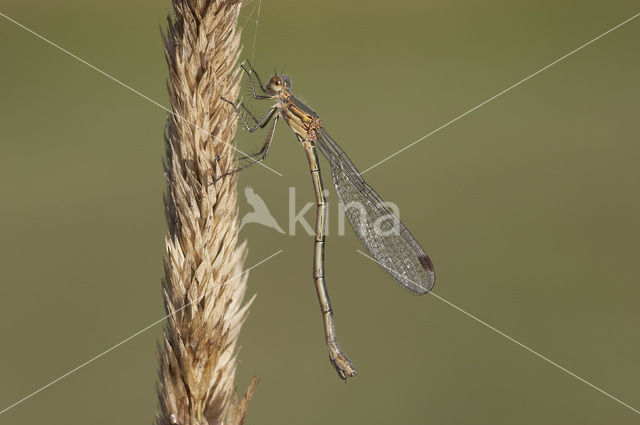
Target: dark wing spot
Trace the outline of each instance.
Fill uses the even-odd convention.
[[[434,274],[434,269],[433,264],[430,258],[426,255],[422,256],[419,256],[418,259],[424,270],[427,270]]]

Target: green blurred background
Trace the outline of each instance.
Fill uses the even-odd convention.
[[[640,102],[640,19],[635,20],[367,173],[367,178],[383,197],[400,205],[402,218],[431,255],[439,275],[434,292],[631,405],[640,408],[638,257],[640,253],[640,150],[637,125]],[[2,224],[0,308],[0,411],[163,316],[160,285],[164,233],[162,168],[164,111],[1,17],[2,63],[0,67],[0,216]],[[241,232],[250,244],[249,266],[282,248],[285,252],[251,272],[249,293],[258,295],[242,333],[237,385],[243,391],[253,373],[262,378],[249,410],[248,424],[389,424],[638,424],[637,414],[430,295],[418,298],[399,289],[384,272],[354,250],[360,247],[352,234],[328,238],[327,276],[336,314],[339,338],[361,374],[343,385],[329,364],[311,275],[312,239],[299,227],[293,237],[250,223]],[[254,52],[258,0],[252,1],[242,10],[244,52],[266,76],[276,67],[292,76],[295,91],[322,116],[324,124],[363,170],[637,13],[637,1],[401,1],[306,2],[262,1]],[[166,71],[159,31],[171,6],[168,1],[2,1],[1,11],[166,106]],[[0,416],[1,424],[78,424],[151,423],[155,412],[156,346],[162,326],[156,326]],[[240,175],[240,191],[250,185],[266,202],[283,229],[288,227],[288,187],[296,187],[297,209],[313,197],[303,152],[288,128],[279,127],[268,164],[285,177],[256,166]],[[243,201],[240,213],[251,210]]]

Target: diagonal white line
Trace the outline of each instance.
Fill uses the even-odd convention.
[[[260,15],[261,9],[261,4],[262,0],[259,0],[258,5],[258,10],[256,18],[255,23],[254,37],[252,50],[251,61],[253,62],[257,37],[258,28]]]
[[[603,394],[640,415],[640,411],[605,391],[560,365],[532,349],[503,332],[454,304],[438,295],[433,292],[428,293],[432,295],[457,310],[492,330],[535,355],[556,367]],[[361,254],[378,264],[382,267],[391,270],[389,267],[387,267],[373,258],[358,249],[357,251]]]
[[[37,37],[54,47],[70,56],[94,70],[104,76],[122,86],[141,97],[195,128],[203,131],[213,138],[229,146],[240,154],[247,156],[249,156],[231,144],[212,134],[206,130],[195,124],[190,122],[179,114],[173,111],[151,98],[95,66],[67,50],[17,21],[0,12],[0,16],[4,17],[4,18]],[[282,177],[282,174],[259,161],[258,164],[278,175]]]
[[[530,79],[546,70],[561,61],[586,47],[601,38],[619,28],[639,16],[640,12],[633,16],[577,48],[561,57],[530,75],[493,96],[436,129],[430,132],[394,153],[361,172],[361,175],[376,167],[406,150],[432,135],[447,127],[451,124],[462,118],[500,96]]]
[[[201,300],[199,299],[191,302],[175,310],[169,314],[154,322],[104,351],[50,382],[37,390],[17,401],[0,411],[0,415],[6,412],[14,407],[31,398],[42,391],[50,387],[73,373],[86,366],[134,338],[185,308]],[[213,288],[204,295],[206,295],[230,281],[238,278],[269,260],[282,252],[284,250],[280,250],[257,263],[240,273],[230,278]]]
[[[248,15],[246,17],[241,14],[238,15],[244,19],[245,19],[243,26],[247,24],[249,20],[250,19],[251,19],[254,12],[258,5],[259,4],[255,4]],[[250,1],[243,4],[243,9],[246,9],[247,7],[253,0]]]

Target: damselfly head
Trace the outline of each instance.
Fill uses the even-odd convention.
[[[291,90],[291,81],[289,77],[276,75],[271,78],[266,87],[266,88],[270,93],[275,95],[283,90]]]

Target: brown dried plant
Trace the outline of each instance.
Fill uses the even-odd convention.
[[[241,272],[246,252],[245,244],[237,246],[238,233],[236,175],[227,176],[213,183],[216,177],[235,166],[232,144],[238,121],[231,109],[219,97],[234,99],[239,94],[240,76],[235,65],[238,59],[240,33],[236,27],[241,1],[173,0],[173,16],[163,37],[166,57],[170,71],[169,92],[173,113],[168,117],[165,170],[168,183],[165,204],[169,231],[166,241],[165,277],[163,281],[163,291],[168,322],[159,350],[160,371],[158,424],[243,424],[247,407],[255,386],[255,378],[240,401],[234,389],[237,338],[250,303],[243,304],[247,275]]]

